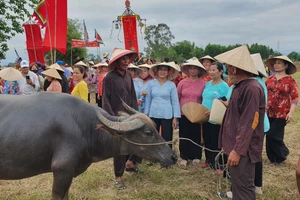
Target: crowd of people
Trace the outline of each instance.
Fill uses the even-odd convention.
[[[185,167],[190,163],[214,170],[219,174],[221,169],[216,167],[219,161],[215,159],[219,151],[223,150],[226,155],[224,162],[228,164],[232,187],[232,193],[225,194],[236,199],[255,199],[255,193],[262,193],[263,178],[262,153],[264,135],[266,135],[266,152],[271,164],[278,165],[286,160],[290,152],[284,141],[285,125],[291,122],[299,100],[297,83],[291,75],[297,71],[295,64],[286,56],[280,56],[269,58],[266,62],[267,70],[273,74],[268,74],[259,53],[250,55],[247,46],[242,46],[219,55],[214,58],[208,55],[201,58],[191,58],[179,64],[175,61],[171,61],[167,58],[161,62],[148,59],[140,59],[134,63],[139,58],[137,52],[115,48],[110,59],[108,58],[109,54],[105,52],[103,61],[95,65],[93,61],[85,63],[79,58],[72,68],[60,60],[49,66],[36,62],[30,64],[25,59],[16,63],[16,68],[21,71],[22,77],[17,81],[0,80],[0,93],[14,95],[30,95],[42,91],[68,93],[90,103],[91,86],[95,84],[95,103],[110,114],[116,116],[121,111],[125,111],[119,97],[132,108],[149,116],[156,125],[157,130],[166,141],[173,141],[173,129],[179,128],[179,137],[187,138],[200,145],[204,145],[208,150],[204,151],[205,161],[201,163],[203,153],[201,148],[188,141],[180,141],[179,145],[180,155],[179,165]],[[217,99],[222,102],[227,108],[222,124],[209,120],[203,123],[192,123],[183,112],[182,107],[187,103],[193,102],[201,104],[208,110],[203,115],[210,117],[213,102]],[[141,158],[135,155],[114,157],[115,186],[121,189],[125,188],[122,178],[124,171],[139,172],[138,164],[142,162]]]

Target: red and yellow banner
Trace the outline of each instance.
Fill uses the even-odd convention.
[[[123,16],[122,19],[123,29],[124,35],[125,49],[132,50],[139,52],[138,45],[137,31],[136,20],[136,16]]]

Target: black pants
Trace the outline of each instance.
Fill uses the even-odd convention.
[[[99,108],[100,106],[102,109],[102,97],[101,95],[99,100],[98,97],[98,93],[94,94],[96,95],[95,100],[97,101],[95,101]]]
[[[162,132],[162,137],[167,141],[172,141],[173,139],[173,133],[172,120],[174,119],[166,119],[150,118],[155,122],[158,133],[159,131],[161,126]],[[169,144],[170,148],[172,148],[172,146],[173,145]]]
[[[198,123],[191,123],[183,114],[179,120],[179,137],[191,139],[191,140],[200,145],[201,139],[201,125]],[[180,156],[182,159],[186,160],[201,159],[202,157],[202,148],[199,147],[189,141],[184,140],[180,140],[179,144]]]
[[[88,93],[88,101],[90,104],[90,93]]]
[[[262,172],[263,166],[262,161],[260,162],[255,163],[255,174],[254,185],[257,187],[262,187]]]
[[[205,148],[207,148],[211,150],[221,150],[218,146],[219,133],[220,129],[220,125],[217,125],[206,122],[205,124],[204,122],[202,126],[204,143]],[[212,152],[208,150],[205,150],[206,163],[212,168],[215,169],[215,157],[216,157],[218,153],[216,152]]]
[[[125,167],[127,160],[129,160],[133,162],[134,164],[141,163],[143,159],[135,155],[121,155],[123,156],[118,156],[113,158],[114,164],[114,169],[115,177],[122,177],[124,173],[125,169]]]
[[[273,118],[269,118],[270,124],[270,129],[266,134],[266,150],[268,158],[271,162],[281,163],[285,160],[289,153],[289,149],[286,146],[283,140],[284,138],[284,129],[286,124],[286,120],[284,119]]]

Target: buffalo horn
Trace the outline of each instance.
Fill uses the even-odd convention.
[[[126,110],[129,114],[135,114],[139,113],[139,112],[132,108],[124,102],[122,98],[120,97],[122,104]]]
[[[121,134],[136,130],[144,126],[144,123],[139,119],[134,119],[130,121],[122,122],[118,122],[110,120],[103,116],[101,112],[97,112],[97,116],[102,123],[106,128],[110,130],[119,133],[117,134]]]

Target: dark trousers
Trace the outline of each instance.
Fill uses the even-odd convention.
[[[191,140],[200,145],[201,139],[201,125],[198,123],[191,123],[183,114],[179,120],[179,137],[191,139]],[[189,141],[184,140],[180,140],[179,144],[180,156],[182,159],[186,160],[201,159],[202,157],[202,148],[199,147]]]
[[[99,108],[100,106],[102,109],[102,97],[101,95],[99,100],[98,97],[98,93],[94,94],[96,95],[95,100],[97,101],[95,101]]]
[[[203,136],[204,144],[205,148],[207,148],[211,150],[221,150],[218,146],[219,133],[220,129],[220,125],[217,125],[207,122],[202,124]],[[218,153],[216,152],[212,152],[208,150],[205,150],[206,163],[210,165],[211,168],[215,169],[215,157],[216,157]]]
[[[113,158],[114,164],[114,169],[115,177],[122,177],[124,173],[126,165],[127,160],[129,160],[133,162],[134,164],[141,163],[143,159],[135,155],[121,155],[123,156],[118,156]]]
[[[159,132],[161,126],[162,131],[162,135],[163,139],[165,139],[167,141],[172,141],[173,139],[173,133],[172,120],[174,119],[165,119],[151,118],[154,122],[156,125],[157,131]],[[170,148],[172,148],[172,146],[173,145],[169,144]]]
[[[255,164],[251,163],[249,155],[248,154],[245,156],[241,156],[240,159],[238,166],[233,166],[235,167],[229,166],[229,169],[232,182],[232,193],[233,197],[232,200],[255,200],[256,198],[254,182],[255,172]]]
[[[90,93],[88,93],[88,101],[90,104]]]
[[[257,187],[262,187],[262,179],[263,177],[262,172],[263,166],[262,161],[260,162],[255,163],[255,174],[254,185]]]
[[[266,150],[268,158],[271,162],[281,163],[285,160],[289,153],[289,149],[286,146],[283,140],[284,138],[284,130],[286,123],[286,119],[269,118],[270,124],[270,129],[266,134]]]

